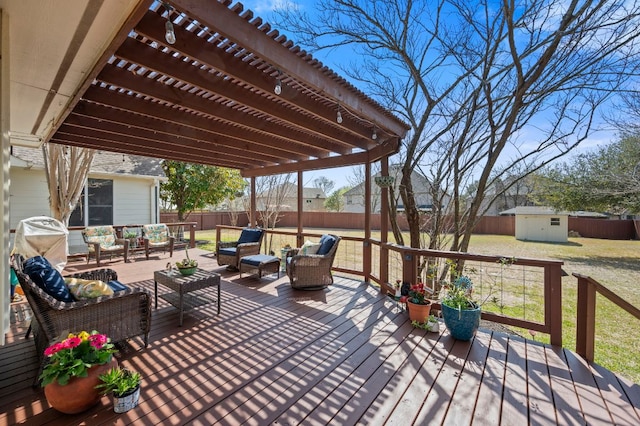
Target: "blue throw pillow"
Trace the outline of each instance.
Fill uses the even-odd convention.
[[[336,239],[335,237],[328,235],[323,235],[320,241],[321,245],[316,254],[321,255],[326,255],[331,249],[335,243]]]
[[[245,228],[242,232],[238,241],[238,244],[247,243],[251,243],[258,242],[263,233],[263,229],[253,229]]]
[[[129,288],[125,285],[119,282],[120,281],[109,281],[107,284],[114,292],[123,291],[128,289]]]
[[[41,256],[38,256],[27,259],[24,265],[24,271],[38,287],[56,299],[63,302],[74,302],[75,300],[66,285],[64,279],[60,273],[49,263],[47,259]]]

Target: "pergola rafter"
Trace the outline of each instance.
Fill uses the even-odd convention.
[[[146,155],[237,168],[245,177],[341,166],[372,161],[395,152],[408,127],[343,79],[248,12],[244,12],[241,5],[230,6],[231,2],[208,2],[177,0],[170,2],[173,11],[168,17],[165,8],[156,3],[142,2],[107,51],[112,55],[102,60],[90,75],[91,81],[72,103],[73,108],[49,137],[52,142],[141,155]],[[165,23],[168,18],[173,22],[177,41],[172,46],[164,40]],[[283,91],[279,96],[273,92],[277,80],[281,81]],[[343,116],[342,124],[335,121],[339,108]],[[371,136],[374,130],[379,137],[374,141]]]

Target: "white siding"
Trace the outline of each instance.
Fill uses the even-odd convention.
[[[152,209],[155,205],[152,201],[150,187],[155,184],[152,179],[146,180],[130,178],[115,178],[113,190],[114,192],[114,224],[120,225],[133,224],[145,224],[152,223]]]
[[[11,176],[10,197],[10,225],[11,229],[15,229],[21,220],[29,217],[38,216],[51,216],[51,211],[49,205],[49,200],[48,189],[45,176],[43,171],[33,171],[22,169],[12,167],[10,172]]]
[[[515,235],[518,240],[540,241],[553,242],[568,242],[568,216],[560,214],[548,215],[526,215],[516,214],[516,224]],[[552,219],[557,222],[559,219],[559,225],[551,225]]]

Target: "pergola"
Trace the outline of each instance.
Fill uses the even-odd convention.
[[[303,171],[359,164],[367,165],[367,198],[370,194],[370,163],[383,159],[385,173],[387,156],[396,152],[408,126],[252,13],[229,1],[173,0],[163,3],[150,0],[110,0],[103,2],[84,1],[72,3],[30,1],[17,3],[0,0],[2,11],[2,57],[13,60],[13,49],[21,55],[41,55],[46,61],[34,56],[32,63],[42,66],[42,74],[52,76],[46,81],[22,82],[32,75],[34,79],[42,77],[19,55],[18,62],[24,69],[14,69],[5,58],[2,62],[2,98],[3,170],[8,170],[8,152],[10,143],[37,146],[45,142],[214,165],[239,169],[244,177],[251,177],[254,190],[256,176],[296,172],[300,181]],[[35,40],[34,32],[42,37],[64,35],[62,57],[26,44]],[[2,270],[4,279],[8,280],[8,186],[5,172]],[[176,41],[169,44],[165,34],[171,25]],[[31,92],[38,85],[49,89]],[[66,17],[63,26],[55,18]],[[10,80],[12,85],[11,96],[7,95]],[[14,81],[20,82],[18,91],[13,86]]]

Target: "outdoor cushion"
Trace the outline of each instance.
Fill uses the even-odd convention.
[[[169,232],[168,227],[164,224],[151,224],[145,225],[143,227],[145,237],[147,237],[150,245],[161,245],[166,244],[169,240]]]
[[[64,302],[73,302],[74,298],[65,284],[64,279],[57,269],[53,268],[46,258],[39,256],[26,259],[24,266],[24,271],[31,279],[35,284],[48,294],[58,300]]]
[[[115,292],[127,290],[130,288],[123,284],[118,281],[113,280],[108,282],[107,285]]]
[[[320,241],[321,245],[317,252],[317,254],[322,255],[329,253],[329,252],[333,246],[335,244],[336,240],[333,236],[329,235],[323,235]]]
[[[89,280],[69,277],[64,279],[70,291],[77,300],[96,298],[102,296],[110,296],[114,294],[113,289],[104,282],[99,280]]]
[[[236,254],[236,247],[230,247],[228,248],[220,248],[219,250],[219,254],[225,255],[228,256],[235,256]]]
[[[254,229],[246,228],[243,229],[238,241],[237,244],[248,243],[254,243],[260,241],[263,231],[262,229]]]
[[[253,266],[259,266],[263,263],[275,262],[279,262],[279,258],[273,256],[262,254],[257,254],[259,255],[246,256],[241,259],[241,263],[246,264]]]
[[[301,254],[305,255],[309,255],[316,254],[320,248],[322,244],[320,242],[316,243],[313,242],[309,240],[307,240],[303,245],[301,248]]]
[[[106,250],[112,250],[115,248],[122,248],[123,246],[114,244],[116,243],[116,238],[114,230],[112,226],[96,226],[94,227],[88,227],[84,229],[85,238],[88,243],[99,243],[101,249]],[[88,250],[93,251],[93,246],[90,245]]]

